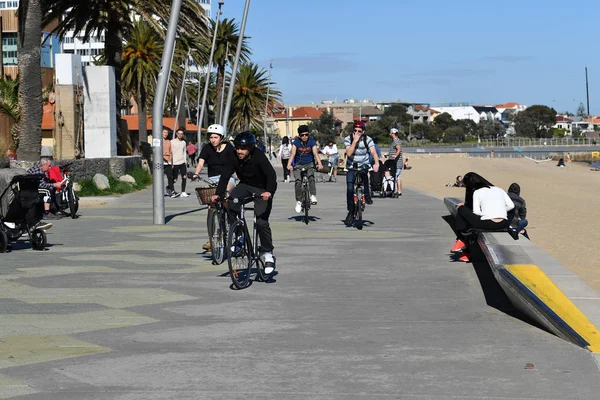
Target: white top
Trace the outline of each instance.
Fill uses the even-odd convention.
[[[338,149],[336,144],[331,145],[333,146],[325,146],[322,151],[323,154],[328,155],[338,154]]]
[[[186,144],[185,140],[180,140],[176,138],[171,141],[173,157],[173,165],[181,165],[186,163]]]
[[[502,219],[507,219],[507,211],[514,209],[514,204],[505,191],[500,188],[491,186],[490,188],[483,188],[476,190],[473,194],[473,213],[477,215],[481,216],[481,220]]]

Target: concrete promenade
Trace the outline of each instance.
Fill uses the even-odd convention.
[[[506,302],[485,264],[452,263],[447,255],[455,237],[442,217],[448,213],[440,200],[407,190],[401,199],[376,199],[364,215],[369,222],[362,231],[345,227],[345,177],[339,177],[337,184],[318,184],[319,205],[312,209],[316,219],[307,226],[293,213],[293,185],[280,182],[271,219],[279,273],[274,284],[255,283],[244,291],[231,290],[226,264],[214,267],[200,246],[206,241],[206,211],[192,194],[190,198],[166,199],[168,225],[153,227],[151,190],[119,198],[100,207],[82,209],[78,220],[62,219],[48,234],[50,246],[47,252],[31,251],[28,243],[16,246],[12,253],[0,254],[0,399],[54,400],[255,399],[332,400],[355,399],[556,399],[597,399],[600,392],[600,371],[590,353],[525,322]]]

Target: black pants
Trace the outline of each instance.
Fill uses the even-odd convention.
[[[347,190],[347,210],[350,212],[354,212],[354,178],[357,173],[361,175],[363,186],[363,191],[365,198],[367,202],[371,199],[369,184],[369,179],[368,172],[365,170],[357,171],[353,169],[348,169],[346,176]]]
[[[481,220],[480,216],[473,213],[470,209],[465,206],[460,206],[457,211],[455,227],[458,232],[463,232],[471,228],[489,231],[507,229],[509,226],[509,220],[504,220],[500,222],[495,222],[491,220]]]
[[[256,218],[256,227],[260,240],[262,250],[266,252],[271,252],[273,249],[272,233],[269,222],[269,218],[272,208],[272,196],[268,201],[262,200],[254,200],[255,205],[254,206]],[[239,183],[232,191],[229,196],[232,198],[242,198],[251,196],[253,194],[262,194],[266,190]],[[229,201],[228,213],[230,222],[234,221],[236,217],[241,212],[242,202],[234,203],[233,201]]]
[[[173,178],[175,179],[180,175],[182,180],[181,183],[181,193],[185,192],[187,179],[187,170],[185,162],[184,164],[176,165],[173,166]]]
[[[284,180],[288,178],[290,174],[290,172],[287,167],[288,165],[289,159],[283,159],[282,157],[283,170],[283,174]]]
[[[172,166],[169,164],[164,164],[164,172],[167,177],[167,189],[172,192],[174,191],[174,187],[173,170]]]
[[[40,221],[41,221],[43,217],[44,209],[42,195],[40,195],[40,201],[35,203],[30,207],[25,215],[25,220],[28,227],[31,228],[36,225]]]

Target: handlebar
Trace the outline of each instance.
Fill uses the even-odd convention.
[[[211,187],[215,187],[218,185],[203,178],[201,178],[198,174],[195,179],[193,177],[195,174],[188,172],[186,177],[192,181],[201,181],[206,183]]]
[[[73,163],[74,162],[70,162],[65,164],[64,164],[61,166],[59,166],[60,170],[63,171],[67,171],[71,168],[70,167]]]

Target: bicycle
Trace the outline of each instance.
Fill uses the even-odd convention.
[[[353,163],[353,168],[356,172],[354,178],[353,187],[354,185],[354,221],[362,221],[362,215],[365,209],[365,197],[363,191],[363,183],[362,176],[361,172],[369,170],[364,167],[360,168],[359,169],[357,163]]]
[[[302,190],[302,207],[304,211],[304,221],[307,226],[309,222],[309,217],[308,213],[311,205],[310,196],[308,177],[308,173],[307,168],[303,167],[301,170]]]
[[[260,245],[260,240],[256,227],[256,215],[254,215],[254,220],[252,238],[250,235],[245,217],[245,210],[254,210],[254,208],[246,208],[245,204],[250,201],[260,199],[260,195],[255,194],[251,196],[243,198],[230,198],[235,204],[242,202],[242,206],[239,215],[234,222],[230,225],[226,248],[230,274],[233,285],[238,289],[243,289],[249,286],[251,281],[252,268],[256,268],[257,276],[257,280],[268,282],[273,275],[274,271],[269,274],[265,273],[265,264],[259,253]]]
[[[213,265],[219,265],[223,263],[226,255],[225,245],[227,240],[227,214],[225,204],[225,200],[219,200],[215,202],[210,201],[211,196],[215,194],[217,185],[210,182],[197,176],[196,180],[201,180],[210,186],[196,188],[197,197],[201,205],[209,205],[207,216],[207,228],[211,250],[212,261]],[[193,174],[188,173],[188,178],[194,181]]]

